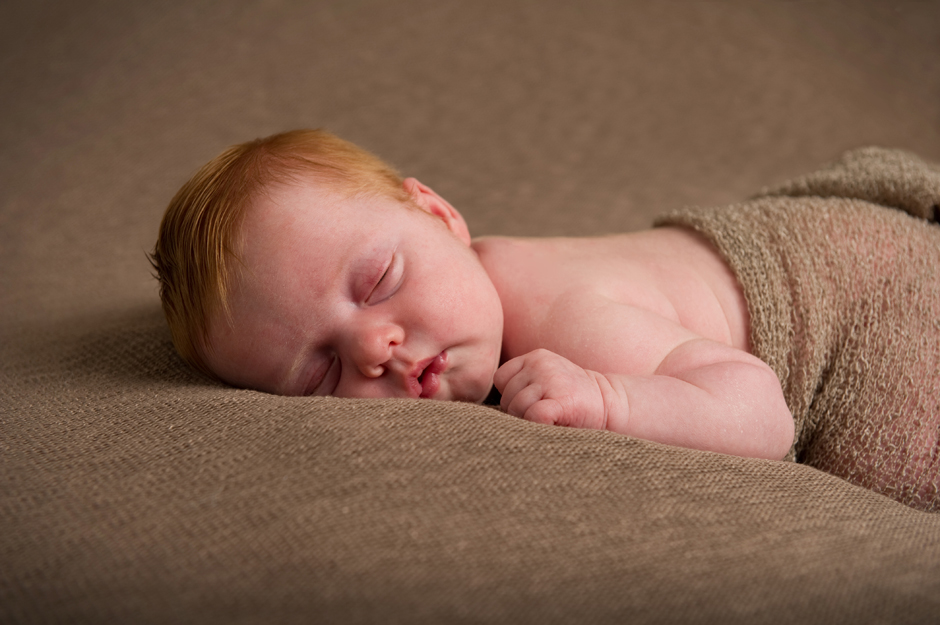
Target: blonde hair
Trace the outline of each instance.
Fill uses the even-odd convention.
[[[386,196],[406,204],[412,200],[403,188],[401,178],[392,167],[368,152],[321,129],[285,132],[230,147],[204,165],[173,197],[162,219],[156,244],[149,258],[159,282],[161,301],[175,347],[184,360],[208,375],[216,377],[204,361],[203,352],[210,347],[207,341],[210,318],[220,312],[227,314],[233,259],[237,261],[235,242],[237,231],[247,207],[266,188],[274,184],[311,178],[346,196],[373,195]]]

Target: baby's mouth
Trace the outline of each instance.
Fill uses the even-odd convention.
[[[432,360],[420,374],[417,379],[421,387],[420,398],[431,398],[436,394],[440,387],[440,373],[446,369],[447,359],[446,352],[442,352]]]

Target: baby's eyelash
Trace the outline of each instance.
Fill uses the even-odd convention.
[[[403,259],[399,254],[394,253],[391,258],[384,271],[377,281],[366,299],[366,304],[374,304],[385,300],[394,295],[401,284],[403,273]]]
[[[335,392],[335,388],[338,383],[338,375],[331,377],[336,377],[337,383],[332,385],[332,387],[327,393],[324,385],[329,386],[330,378],[334,368],[341,366],[338,357],[333,354],[323,374],[309,384],[307,389],[305,395],[309,396],[314,395],[319,396],[326,395],[330,395]]]

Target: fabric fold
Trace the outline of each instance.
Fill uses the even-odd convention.
[[[925,161],[907,151],[870,146],[846,152],[837,160],[811,173],[776,186],[766,187],[754,198],[778,196],[800,197],[811,196],[858,199],[903,211],[929,221],[940,221],[940,166]]]
[[[779,378],[797,428],[789,459],[803,462],[922,510],[940,511],[940,310],[940,283],[934,270],[940,265],[940,227],[930,223],[940,196],[940,170],[912,155],[894,150],[868,148],[848,153],[831,166],[764,192],[752,201],[721,208],[679,210],[656,221],[658,226],[683,226],[699,232],[714,245],[736,274],[748,303],[752,352],[771,366]]]

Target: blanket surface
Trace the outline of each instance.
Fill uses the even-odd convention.
[[[19,410],[3,414],[2,461],[7,488],[0,495],[5,530],[0,536],[0,617],[9,622],[29,621],[37,614],[59,621],[106,622],[308,622],[311,614],[321,622],[562,622],[919,623],[940,610],[940,515],[926,514],[804,464],[741,458],[663,446],[614,434],[530,424],[482,406],[427,401],[279,397],[212,384],[191,371],[175,355],[160,311],[154,307],[87,328],[6,346],[0,399]],[[810,197],[749,202],[751,213],[826,208],[840,233],[867,203]],[[802,379],[786,344],[772,362],[792,388]],[[886,227],[918,231],[936,227],[871,207]],[[789,337],[793,320],[755,314],[755,326]],[[812,416],[802,424],[800,440],[812,442]]]
[[[0,413],[0,623],[266,624],[349,623],[623,624],[922,625],[940,615],[940,514],[924,513],[802,463],[761,461],[672,448],[606,433],[537,426],[473,404],[287,398],[228,388],[197,376],[174,354],[147,259],[166,203],[196,168],[228,145],[290,128],[322,126],[369,149],[434,188],[463,213],[475,235],[580,236],[645,229],[656,215],[683,205],[726,206],[777,180],[792,178],[856,145],[890,145],[940,161],[940,3],[920,0],[651,2],[640,0],[461,0],[67,1],[0,1]]]
[[[940,210],[940,171],[912,155],[897,151],[869,148],[852,152],[827,168],[765,192],[756,200],[726,208],[673,213],[657,223],[690,226],[707,237],[730,263],[744,291],[750,312],[752,351],[776,370],[796,423],[796,434],[790,457],[922,510],[940,511],[940,282],[935,271],[940,264],[940,227],[930,222]]]

